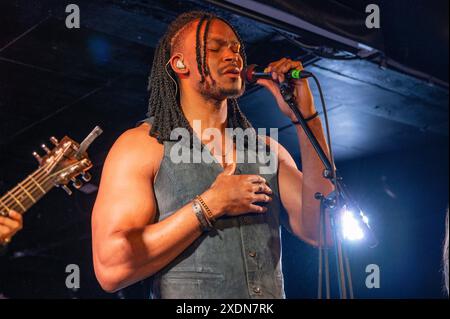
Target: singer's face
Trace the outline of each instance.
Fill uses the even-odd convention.
[[[184,47],[190,62],[191,83],[206,97],[221,100],[242,95],[245,87],[240,73],[243,67],[243,60],[240,54],[240,49],[241,45],[235,33],[227,24],[222,21],[217,19],[213,19],[210,24],[207,35],[206,48],[204,48],[204,35],[206,23],[202,26],[199,39],[200,39],[201,57],[206,53],[206,64],[210,74],[205,76],[205,81],[201,84],[201,75],[197,66],[197,59],[195,43],[195,38],[198,22],[194,24],[189,36],[186,37]]]

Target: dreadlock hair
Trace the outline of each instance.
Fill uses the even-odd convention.
[[[171,55],[172,47],[182,30],[195,21],[199,20],[196,32],[196,57],[198,70],[201,76],[202,84],[210,73],[207,63],[206,56],[206,42],[210,24],[213,19],[218,19],[224,22],[233,30],[241,45],[240,54],[246,67],[246,56],[243,43],[241,38],[233,26],[221,18],[210,13],[199,11],[192,11],[180,15],[170,24],[166,33],[160,40],[155,51],[148,87],[150,92],[148,117],[154,117],[152,126],[149,134],[157,139],[159,143],[170,140],[170,134],[173,129],[180,127],[187,129],[192,137],[193,133],[192,128],[184,115],[179,102],[179,96],[176,90],[176,83],[172,80],[176,76],[171,67],[166,67]],[[228,100],[228,126],[234,128],[253,128],[252,126],[240,109],[237,101],[234,97]],[[200,31],[204,23],[206,22],[202,45],[200,41]]]

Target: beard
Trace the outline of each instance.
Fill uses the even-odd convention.
[[[241,79],[241,84],[240,88],[234,85],[222,85],[215,81],[211,81],[211,82],[207,80],[203,83],[199,83],[199,90],[202,95],[207,99],[222,100],[229,98],[237,98],[243,95],[245,88],[245,83]]]

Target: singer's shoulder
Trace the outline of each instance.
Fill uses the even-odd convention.
[[[120,135],[117,139],[115,143],[120,147],[125,147],[130,148],[128,147],[136,148],[136,152],[141,148],[153,149],[154,148],[161,148],[162,146],[157,140],[156,138],[150,135],[151,124],[144,122],[138,126],[127,130]]]
[[[150,125],[146,123],[136,127],[125,131],[115,141],[108,154],[105,164],[115,163],[123,165],[128,165],[132,164],[136,167],[146,170],[154,171],[154,168],[158,167],[164,154],[164,146],[157,141],[157,139],[149,135]]]

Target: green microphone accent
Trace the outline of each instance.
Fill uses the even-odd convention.
[[[292,71],[291,72],[291,77],[294,79],[300,79],[300,76],[301,70],[294,70]]]

